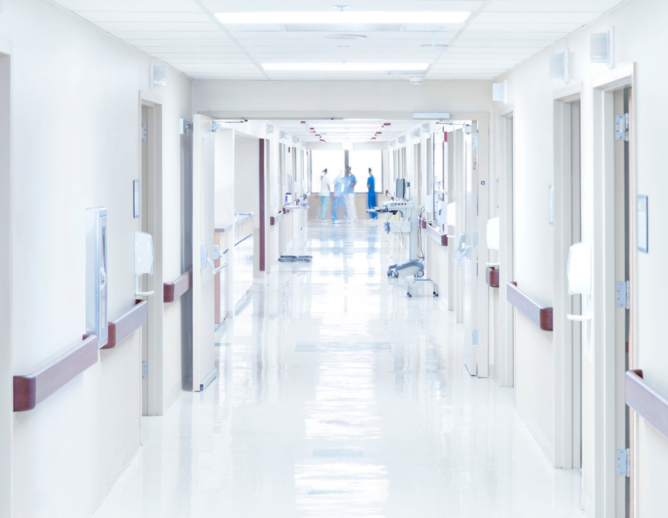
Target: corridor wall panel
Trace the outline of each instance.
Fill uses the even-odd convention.
[[[79,343],[85,330],[85,208],[105,206],[108,211],[108,251],[109,321],[119,318],[135,305],[134,232],[139,229],[139,219],[133,219],[132,181],[139,178],[140,92],[162,107],[163,124],[162,165],[164,204],[170,208],[164,216],[164,272],[167,279],[174,279],[189,268],[182,257],[182,192],[188,161],[188,138],[178,134],[178,118],[191,118],[191,80],[167,67],[167,87],[150,91],[150,58],[52,3],[39,0],[5,0],[0,18],[0,34],[14,49],[12,109],[15,117],[12,129],[12,253],[14,284],[21,287],[12,293],[12,374],[21,375],[60,349]],[[28,518],[48,516],[74,518],[89,517],[140,447],[141,386],[140,333],[130,334],[121,347],[99,353],[99,360],[31,411],[13,416],[13,515]],[[177,301],[166,311],[163,349],[165,406],[175,399],[181,391],[181,302]]]
[[[637,194],[655,195],[657,202],[650,205],[649,233],[655,236],[653,249],[647,254],[638,254],[634,268],[633,321],[634,369],[642,369],[647,382],[664,396],[668,395],[668,349],[665,344],[664,313],[668,279],[662,274],[664,259],[668,253],[668,241],[661,237],[660,225],[668,219],[668,204],[659,201],[668,190],[668,176],[663,173],[666,167],[664,122],[655,114],[668,112],[668,97],[665,93],[668,71],[663,65],[668,44],[668,3],[661,0],[634,0],[624,4],[508,73],[497,78],[495,82],[508,81],[507,104],[495,103],[494,132],[498,135],[502,113],[513,110],[515,131],[515,184],[516,216],[515,255],[518,286],[525,286],[542,306],[553,306],[553,278],[561,273],[554,271],[553,227],[548,222],[548,186],[554,185],[554,165],[555,101],[561,92],[581,90],[582,136],[581,154],[582,240],[594,242],[596,225],[594,209],[603,197],[603,187],[595,182],[595,130],[594,81],[611,71],[605,64],[592,64],[589,59],[590,35],[614,29],[614,58],[613,71],[634,63],[633,121],[636,138],[631,144],[635,177],[632,187]],[[602,443],[596,432],[606,426],[596,417],[602,406],[594,403],[601,397],[597,377],[606,349],[593,349],[597,339],[593,334],[594,324],[584,323],[583,328],[582,390],[583,504],[588,516],[622,516],[625,478],[616,476],[614,463],[602,460],[615,457],[615,449],[624,448],[618,426],[624,423],[623,384],[618,381],[609,408],[614,409],[617,440],[601,453]],[[552,440],[561,422],[561,387],[568,382],[568,366],[560,366],[560,351],[553,346],[550,333],[541,332],[521,314],[515,321],[516,404],[521,416],[550,459],[557,464],[561,446]],[[637,456],[632,467],[637,500],[633,503],[635,516],[643,518],[663,515],[668,507],[668,494],[660,481],[668,477],[668,442],[638,417],[632,425]],[[548,78],[549,55],[567,49],[570,53],[570,83]],[[497,137],[495,147],[497,168],[502,171],[502,142]],[[602,314],[602,301],[594,300],[592,310],[594,321]],[[605,128],[610,136],[615,128]]]

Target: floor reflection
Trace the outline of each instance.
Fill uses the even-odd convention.
[[[492,380],[470,378],[463,365],[462,348],[464,329],[446,309],[446,300],[432,298],[430,290],[409,300],[403,281],[389,281],[385,273],[388,265],[403,259],[406,244],[385,235],[380,223],[362,222],[350,225],[312,224],[289,253],[314,256],[312,263],[278,263],[263,284],[255,284],[243,302],[235,319],[227,321],[215,335],[219,348],[220,377],[202,394],[184,393],[164,417],[143,419],[143,448],[95,516],[200,517],[212,514],[229,517],[457,517],[580,517],[580,476],[577,471],[553,470],[513,409],[513,390],[498,388]]]

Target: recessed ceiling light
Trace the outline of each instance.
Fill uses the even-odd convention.
[[[240,24],[253,25],[268,24],[272,25],[281,24],[346,24],[350,25],[373,24],[462,24],[470,17],[470,12],[430,11],[380,11],[352,12],[344,11],[334,12],[324,11],[302,12],[281,11],[279,12],[239,12],[215,13],[216,18],[224,25]]]
[[[429,67],[429,63],[270,63],[261,65],[265,70],[274,71],[329,71],[352,72],[391,71],[424,71]]]

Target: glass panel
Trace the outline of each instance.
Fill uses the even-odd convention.
[[[349,154],[349,164],[352,169],[352,173],[357,177],[357,184],[355,188],[355,192],[363,193],[367,193],[367,187],[368,171],[371,167],[375,180],[375,191],[378,193],[382,192],[382,150],[370,150],[366,151],[351,151]]]

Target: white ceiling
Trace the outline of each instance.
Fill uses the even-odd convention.
[[[60,4],[119,38],[180,70],[194,79],[265,80],[340,79],[402,79],[417,74],[377,72],[265,72],[262,63],[392,62],[409,63],[430,63],[425,79],[492,79],[520,63],[619,4],[624,0],[286,0],[279,2],[272,0],[54,0]],[[346,27],[332,27],[330,32],[317,27],[221,25],[213,13],[271,11],[318,11],[333,12],[335,4],[348,4],[351,11],[468,11],[473,13],[465,24]],[[421,45],[431,43],[433,29],[437,44],[447,44],[448,48],[441,52],[426,52]],[[341,33],[366,36],[359,40],[331,39]]]

